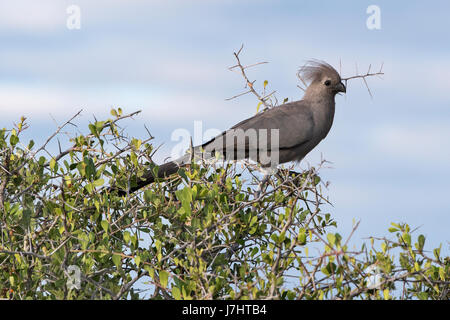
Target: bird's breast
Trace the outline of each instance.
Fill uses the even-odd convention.
[[[334,102],[329,104],[320,106],[320,107],[315,109],[313,113],[315,137],[319,138],[319,141],[325,138],[329,132],[331,128],[333,123],[335,110],[335,106]]]

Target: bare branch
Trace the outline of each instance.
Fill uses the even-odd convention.
[[[384,75],[384,72],[382,71],[384,63],[382,63],[379,71],[377,72],[370,72],[371,70],[371,63],[369,66],[368,71],[364,74],[359,74],[358,70],[358,66],[356,64],[356,75],[344,78],[344,77],[340,79],[345,82],[345,86],[347,86],[348,79],[349,80],[361,78],[363,81],[368,91],[368,92],[372,99],[373,97],[372,93],[371,91],[366,80],[367,77],[378,76]]]
[[[136,111],[126,115],[120,116],[111,121],[107,121],[103,126],[102,129],[103,129],[123,119],[130,118],[131,118],[135,115],[139,114],[142,110],[137,110],[139,111]],[[77,114],[68,121],[62,126],[58,128],[60,130],[58,130],[51,136],[49,138],[45,144],[34,153],[34,155],[45,148],[46,144],[55,136],[57,135],[62,128],[63,127],[71,122],[74,118],[80,114],[82,110],[80,110]],[[66,155],[73,151],[77,151],[76,145],[73,145],[73,146],[61,152],[57,155],[52,158],[56,161],[58,161],[59,160]],[[51,162],[47,162],[44,166],[44,167],[48,167],[50,163]],[[92,137],[94,135],[90,134],[86,136],[88,137]]]
[[[226,99],[228,101],[243,95],[250,93],[250,92],[254,94],[258,99],[266,108],[270,108],[272,106],[267,103],[267,100],[269,96],[263,97],[258,93],[256,91],[253,86],[255,81],[250,81],[248,77],[245,72],[245,69],[262,64],[269,63],[267,62],[261,62],[257,63],[247,66],[243,66],[241,63],[239,56],[242,51],[244,45],[242,44],[241,48],[237,51],[239,52],[234,52],[234,55],[237,61],[237,64],[229,68],[232,72],[234,68],[239,68],[241,74],[245,80],[246,84],[246,87],[250,89],[249,90],[245,92]]]
[[[44,144],[34,152],[33,151],[33,156],[40,152],[40,151],[44,150],[47,145],[61,130],[73,120],[81,114],[82,110],[81,108],[74,116],[73,116],[67,121],[62,125],[58,126],[57,130],[50,136],[48,138]]]

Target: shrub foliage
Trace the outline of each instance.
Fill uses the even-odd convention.
[[[158,170],[151,158],[154,152],[150,137],[146,140],[127,137],[119,123],[137,113],[123,115],[121,108],[110,111],[113,118],[89,124],[87,134],[78,134],[66,142],[68,149],[53,154],[47,150],[50,143],[61,135],[62,129],[72,124],[78,114],[56,130],[42,146],[36,148],[33,141],[22,141],[23,132],[28,127],[24,118],[12,128],[0,130],[0,298],[9,299],[310,299],[449,299],[450,258],[441,256],[440,248],[425,250],[425,236],[414,234],[406,223],[392,223],[388,237],[370,239],[358,249],[349,247],[351,234],[344,237],[337,232],[337,225],[328,209],[325,185],[319,177],[320,166],[298,174],[282,168],[262,185],[260,175],[253,164],[211,162],[194,164],[179,169],[178,173],[163,179],[133,194],[119,196],[116,189],[128,189],[147,169]]]

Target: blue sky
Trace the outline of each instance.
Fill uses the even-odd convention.
[[[338,68],[341,60],[343,76],[353,75],[357,66],[362,73],[371,63],[374,70],[384,63],[385,77],[367,79],[374,96],[370,97],[361,81],[349,82],[346,96],[338,97],[335,121],[329,136],[307,157],[301,166],[316,165],[322,155],[334,168],[322,170],[322,177],[332,183],[327,192],[334,205],[330,210],[344,236],[351,231],[352,221],[361,219],[360,227],[354,237],[356,244],[362,237],[386,235],[390,222],[407,222],[426,235],[431,247],[442,242],[444,251],[449,249],[450,204],[447,199],[449,193],[450,163],[450,43],[448,39],[450,4],[446,1],[423,2],[393,1],[185,1],[110,1],[15,0],[0,2],[0,127],[8,127],[24,114],[31,125],[27,136],[41,142],[61,122],[83,107],[81,126],[96,117],[106,116],[112,106],[120,106],[127,111],[143,110],[142,114],[129,124],[128,131],[137,138],[146,136],[145,124],[156,138],[154,144],[165,143],[156,158],[160,162],[177,142],[171,140],[171,133],[178,127],[193,131],[194,120],[202,120],[204,128],[225,129],[255,113],[257,101],[251,95],[225,102],[228,97],[242,92],[244,83],[240,77],[226,68],[235,63],[232,53],[244,42],[243,63],[270,62],[249,71],[250,79],[257,79],[257,86],[267,79],[271,89],[277,90],[278,98],[301,99],[302,93],[297,87],[296,71],[307,59],[323,59]],[[66,29],[67,8],[72,3],[81,8],[81,30]],[[381,30],[369,30],[366,26],[368,5],[378,5],[381,10]]]

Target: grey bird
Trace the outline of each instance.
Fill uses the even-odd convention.
[[[261,163],[262,168],[292,161],[300,161],[326,137],[332,126],[335,112],[335,95],[341,92],[345,93],[346,89],[338,72],[330,65],[322,61],[310,61],[299,70],[299,75],[309,84],[302,99],[298,101],[283,104],[256,115],[240,122],[231,128],[207,142],[192,149],[196,158],[200,155],[203,159],[213,158],[218,154],[229,160],[251,159]],[[158,167],[157,177],[161,178],[172,174],[192,159],[192,154],[187,154],[183,157],[163,164]],[[149,169],[142,178],[134,182],[128,192],[133,192],[155,181],[155,175]],[[266,154],[270,161],[262,162],[261,153]],[[251,138],[256,132],[256,140]],[[263,139],[267,144],[260,144]],[[121,189],[120,194],[127,193]],[[250,130],[253,134],[246,135]],[[241,139],[242,131],[245,136]]]

